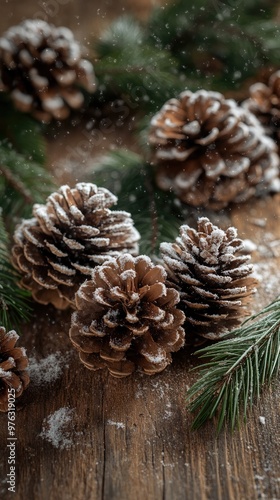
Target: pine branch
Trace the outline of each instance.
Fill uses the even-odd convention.
[[[164,241],[173,241],[178,234],[179,228],[182,222],[180,209],[171,194],[160,191],[154,184],[152,167],[139,155],[129,151],[123,150],[119,150],[108,155],[100,159],[97,169],[93,177],[92,181],[101,186],[106,187],[116,194],[118,197],[117,209],[124,210],[130,212],[134,221],[136,227],[141,235],[140,248],[140,252],[152,256],[158,256],[160,243]]]
[[[95,45],[97,60],[95,64],[95,70],[100,83],[104,88],[103,93],[110,91],[123,98],[137,103],[146,109],[152,108],[153,110],[175,94],[184,89],[187,83],[185,75],[178,75],[177,62],[168,50],[162,51],[155,47],[153,43],[148,43],[145,37],[145,31],[136,20],[126,15],[116,20],[102,35]]]
[[[179,62],[179,69],[194,77],[201,74],[205,81],[205,86],[221,90],[238,87],[245,79],[254,74],[265,65],[278,64],[279,58],[276,46],[276,41],[278,37],[279,25],[274,19],[275,15],[275,2],[268,0],[244,0],[240,2],[226,2],[218,0],[198,0],[194,3],[188,0],[180,0],[165,7],[159,7],[154,10],[148,23],[148,38],[164,51],[166,47]]]
[[[50,193],[53,188],[53,183],[50,176],[45,167],[45,142],[40,128],[37,122],[36,122],[26,114],[16,111],[8,98],[5,94],[0,94],[1,117],[0,120],[0,189],[1,205],[4,217],[9,217],[11,222],[14,216],[30,216],[32,204],[36,202],[44,202],[46,197]]]
[[[19,280],[19,276],[10,263],[9,243],[7,234],[4,225],[2,215],[0,212],[0,326],[3,326],[7,329],[20,329],[21,321],[26,321],[29,317],[31,309],[29,301],[30,293],[20,289],[17,284]]]
[[[28,114],[17,111],[13,106],[6,94],[0,92],[1,119],[0,120],[0,141],[6,141],[10,144],[20,153],[30,160],[42,165],[44,165],[46,153],[45,141],[43,137],[41,129],[38,123],[29,116]]]
[[[200,366],[201,372],[200,378],[189,390],[187,396],[190,411],[197,414],[192,425],[194,429],[198,429],[209,419],[217,415],[217,431],[219,432],[225,423],[229,424],[232,430],[239,423],[242,416],[246,422],[248,408],[252,407],[254,398],[258,399],[262,388],[265,384],[269,384],[278,373],[280,366],[280,297],[259,313],[251,317],[238,328],[231,332],[231,337],[200,350],[196,354],[201,358],[206,358],[210,360]]]

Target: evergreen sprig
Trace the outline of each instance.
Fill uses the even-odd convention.
[[[52,189],[53,185],[52,179],[45,166],[45,143],[42,132],[38,124],[31,117],[26,114],[16,111],[11,103],[5,94],[0,95],[1,116],[0,125],[0,193],[1,205],[3,212],[3,216],[20,216],[22,217],[30,215],[33,203],[38,202],[43,202]]]
[[[186,76],[178,73],[178,63],[168,50],[161,50],[155,47],[153,41],[149,42],[146,38],[145,30],[138,21],[128,16],[122,16],[112,23],[96,42],[94,47],[97,57],[95,64],[95,71],[99,80],[99,84],[102,89],[102,93],[112,93],[119,96],[135,105],[139,105],[141,109],[156,109],[175,93],[184,89],[186,85]]]
[[[259,313],[250,317],[238,328],[231,332],[231,337],[215,344],[204,348],[196,352],[199,357],[208,360],[200,366],[201,376],[188,391],[187,398],[190,411],[197,414],[191,427],[198,429],[208,420],[217,415],[217,429],[218,433],[227,422],[232,429],[239,423],[242,417],[246,422],[248,408],[252,407],[255,398],[259,398],[261,389],[265,384],[269,384],[278,373],[280,366],[280,299],[279,297]]]
[[[259,69],[269,65],[279,66],[279,56],[277,48],[277,41],[279,37],[279,24],[276,20],[276,9],[279,3],[271,0],[234,0],[230,1],[212,0],[197,0],[195,3],[189,0],[178,0],[165,6],[158,7],[154,10],[148,23],[148,38],[154,42],[158,48],[169,51],[178,62],[178,68],[190,77],[204,79],[204,88],[209,88],[221,90],[237,88],[247,78],[256,74]]]
[[[5,229],[2,215],[0,212],[0,326],[3,326],[8,329],[20,328],[21,322],[27,320],[30,316],[31,307],[29,302],[30,294],[26,291],[19,288],[17,284],[19,280],[19,276],[10,263],[9,240],[8,235]]]

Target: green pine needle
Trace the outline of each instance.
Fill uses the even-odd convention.
[[[218,90],[232,89],[239,86],[246,79],[265,66],[273,64],[279,65],[279,55],[277,51],[277,41],[279,37],[279,23],[275,22],[277,3],[270,0],[246,0],[229,2],[218,0],[197,0],[195,3],[189,0],[178,0],[167,5],[155,8],[148,23],[148,39],[153,40],[155,44],[163,50],[167,49],[177,60],[180,71],[185,71],[189,78],[203,78],[202,88],[214,88]]]
[[[95,72],[104,91],[110,91],[126,100],[139,105],[141,109],[154,109],[178,92],[184,89],[186,85],[186,76],[182,74],[179,78],[177,69],[178,63],[168,50],[163,51],[156,48],[154,43],[149,43],[145,38],[145,32],[139,22],[128,16],[124,16],[117,19],[102,35],[100,39],[96,41],[95,48],[98,58],[95,64]]]
[[[53,183],[50,175],[46,169],[45,164],[45,142],[39,125],[28,115],[15,110],[12,103],[5,94],[0,94],[1,117],[0,124],[0,190],[1,206],[6,223],[8,216],[10,225],[13,225],[13,217],[30,217],[32,206],[36,202],[40,203],[45,201],[46,197],[53,189]]]
[[[29,300],[31,295],[26,291],[20,289],[17,284],[19,280],[19,276],[10,263],[10,257],[8,236],[5,229],[2,214],[0,214],[0,326],[3,326],[7,329],[20,329],[21,323],[29,318],[31,309]]]
[[[193,429],[198,429],[215,415],[217,419],[217,432],[219,433],[226,422],[232,429],[239,424],[241,417],[246,422],[247,410],[252,407],[254,400],[259,398],[261,390],[264,384],[269,384],[278,373],[280,365],[280,298],[278,298],[259,313],[251,317],[238,328],[231,332],[231,337],[204,348],[196,352],[199,357],[209,360],[198,367],[201,369],[200,377],[190,389],[187,395],[187,400],[190,411],[196,414],[192,425]]]

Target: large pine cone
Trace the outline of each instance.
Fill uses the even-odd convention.
[[[278,189],[279,161],[274,142],[266,136],[260,124],[254,115],[238,106],[235,101],[225,99],[223,95],[215,92],[199,91],[195,93],[186,90],[176,99],[169,100],[153,118],[149,139],[153,149],[153,160],[156,166],[156,180],[159,187],[164,190],[172,190],[185,203],[196,206],[206,206],[216,210],[223,208],[231,202],[242,202],[254,195],[269,189]]]
[[[77,84],[91,92],[95,90],[95,82],[93,68],[90,62],[82,58],[81,48],[70,30],[64,27],[57,27],[40,20],[26,20],[19,25],[10,28],[0,40],[0,77],[2,81],[2,89],[11,92],[11,96],[15,105],[20,111],[32,113],[35,118],[47,122],[53,118],[61,120],[66,118],[70,112],[70,108],[80,108],[84,100],[83,95],[77,88]]]
[[[111,211],[109,207],[116,203],[117,198],[108,190],[89,183],[79,183],[72,189],[66,185],[48,197],[46,205],[35,204],[33,210],[34,218],[22,222],[16,230],[14,236],[15,244],[12,250],[13,262],[16,268],[24,275],[20,284],[25,288],[31,290],[35,300],[44,304],[51,303],[61,310],[74,303],[74,294],[86,278],[90,276],[94,267],[102,263],[111,256],[116,256],[127,251],[137,256],[138,248],[139,233],[134,227],[129,213],[122,211]]]
[[[280,70],[271,75],[266,85],[265,83],[256,83],[251,86],[249,90],[250,94],[250,98],[243,102],[243,107],[256,115],[264,127],[267,134],[272,136],[280,147]]]
[[[5,412],[9,410],[8,403],[9,389],[13,390],[9,393],[16,398],[20,396],[29,383],[29,376],[26,370],[28,363],[28,359],[24,348],[20,347],[14,347],[19,337],[15,331],[6,332],[5,327],[0,327],[0,411]]]
[[[171,361],[170,353],[176,351],[183,346],[185,333],[181,326],[184,321],[184,314],[175,307],[180,298],[179,294],[175,289],[165,287],[166,274],[162,266],[153,264],[147,256],[141,256],[134,258],[127,254],[111,260],[100,266],[95,268],[91,280],[87,281],[81,286],[76,295],[76,305],[77,311],[73,313],[70,337],[74,345],[80,352],[80,359],[87,368],[94,370],[107,367],[110,373],[116,377],[124,377],[131,374],[137,366],[145,373],[151,375],[164,370]]]
[[[186,330],[190,336],[190,344],[196,335],[211,339],[217,339],[239,324],[243,316],[247,311],[246,307],[258,282],[251,275],[253,267],[247,263],[251,256],[238,254],[243,247],[243,241],[237,238],[237,232],[235,228],[231,227],[224,231],[213,225],[205,216],[198,220],[198,229],[196,230],[186,225],[181,226],[180,234],[175,243],[161,243],[161,253],[168,276],[169,283],[179,291],[181,300],[179,306],[184,312],[186,316]]]

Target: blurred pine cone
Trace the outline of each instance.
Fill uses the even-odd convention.
[[[185,333],[181,326],[184,321],[184,314],[175,307],[180,298],[179,294],[175,289],[165,287],[166,274],[162,266],[153,264],[147,256],[140,256],[135,258],[127,254],[106,262],[101,266],[95,268],[91,280],[87,281],[81,286],[76,295],[76,305],[77,311],[73,313],[70,334],[71,341],[79,351],[81,361],[87,368],[94,370],[107,367],[110,373],[116,377],[124,377],[131,374],[137,366],[146,374],[151,375],[164,370],[172,360],[170,353],[178,350],[183,346]]]
[[[48,197],[46,205],[35,204],[33,208],[34,218],[22,222],[15,231],[14,238],[15,244],[12,250],[13,263],[23,276],[21,283],[22,287],[32,291],[34,300],[44,304],[51,303],[61,310],[74,303],[74,294],[86,278],[90,276],[94,267],[102,263],[111,256],[116,256],[127,251],[137,256],[138,248],[139,233],[134,227],[129,213],[122,211],[111,211],[109,207],[116,203],[117,198],[108,190],[89,183],[78,183],[72,190],[67,184]]]
[[[184,312],[186,316],[186,331],[190,336],[190,344],[196,335],[211,339],[217,339],[238,325],[247,311],[246,307],[258,281],[250,276],[254,267],[247,264],[251,256],[238,254],[243,247],[242,240],[237,238],[237,230],[231,227],[224,231],[213,225],[206,216],[198,219],[198,230],[193,229],[186,225],[181,226],[180,234],[175,243],[161,243],[161,252],[168,277],[169,284],[180,292],[181,301],[179,306]]]
[[[185,203],[196,206],[206,206],[218,211],[232,202],[242,202],[256,194],[260,194],[269,189],[279,190],[279,160],[274,142],[267,136],[255,116],[237,105],[235,101],[227,99],[220,93],[201,90],[195,93],[188,91],[181,93],[178,99],[170,99],[154,117],[151,122],[150,141],[153,151],[153,160],[156,167],[156,180],[159,187],[164,190],[172,190]]]
[[[7,333],[4,327],[0,327],[0,411],[4,412],[8,411],[8,403],[9,389],[14,390],[14,397],[18,398],[29,384],[29,376],[26,370],[28,363],[28,359],[24,348],[20,347],[14,347],[19,337],[16,332],[12,330]],[[13,392],[9,393],[13,396]]]
[[[259,82],[254,84],[249,88],[250,98],[243,102],[243,107],[253,113],[260,121],[264,127],[267,134],[272,136],[280,147],[280,71],[275,71],[269,78],[267,84]]]
[[[70,112],[70,108],[76,109],[81,107],[84,101],[83,95],[76,86],[81,86],[91,93],[95,90],[95,82],[93,68],[90,62],[82,58],[82,52],[78,42],[74,38],[73,34],[68,28],[62,27],[58,28],[41,20],[27,20],[18,25],[10,28],[0,39],[0,77],[2,89],[11,93],[11,97],[15,105],[20,111],[29,112],[36,118],[47,123],[53,118],[61,120],[66,118]]]

